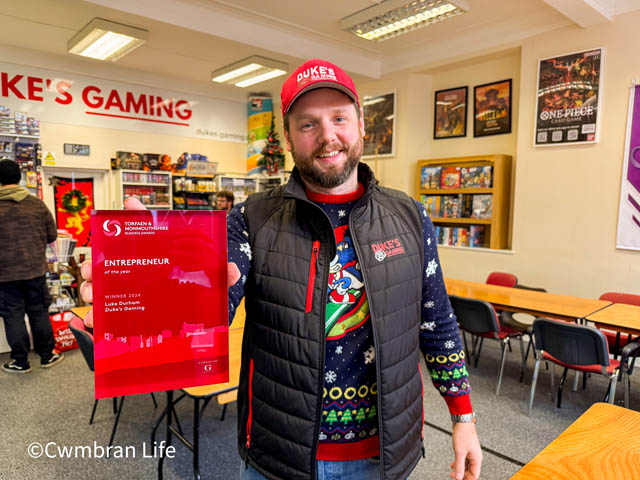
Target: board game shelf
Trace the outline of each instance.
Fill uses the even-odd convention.
[[[509,155],[492,154],[462,157],[429,159],[418,162],[417,199],[424,204],[436,229],[438,244],[466,247],[481,247],[493,249],[510,249],[510,237],[511,167],[512,159]]]

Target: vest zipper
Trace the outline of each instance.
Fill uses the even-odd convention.
[[[249,386],[248,390],[249,406],[247,422],[246,431],[247,435],[246,436],[246,446],[248,450],[250,448],[251,438],[252,409],[252,381],[254,365],[253,357],[250,361],[249,374]]]
[[[315,283],[315,279],[317,268],[318,254],[320,246],[320,242],[316,240],[313,243],[311,259],[307,289],[306,304],[306,308],[305,312],[310,313],[312,309],[314,287]]]

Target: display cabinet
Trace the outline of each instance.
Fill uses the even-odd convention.
[[[216,207],[216,186],[215,175],[204,175],[194,174],[190,175],[175,173],[172,175],[173,183],[173,208],[177,210],[214,210]]]
[[[492,154],[472,156],[423,160],[418,162],[417,199],[425,205],[436,230],[436,236],[439,244],[466,247],[481,247],[493,249],[510,249],[511,193],[511,177],[512,159],[509,155]]]
[[[256,192],[258,182],[257,177],[250,177],[246,175],[238,174],[218,174],[216,177],[216,183],[217,191],[231,191],[234,195],[234,204],[242,203],[249,195]]]
[[[116,170],[116,181],[118,190],[118,194],[117,198],[119,203],[116,207],[122,208],[125,198],[132,196],[137,198],[149,209],[171,209],[172,187],[172,182],[171,173],[167,171],[144,171],[123,169],[121,170]]]

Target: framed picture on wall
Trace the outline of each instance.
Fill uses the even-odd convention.
[[[543,59],[538,62],[536,117],[534,132],[534,146],[546,146],[589,143],[596,143],[599,139],[599,114],[601,107],[603,48],[589,50]]]
[[[500,81],[477,86],[474,87],[474,137],[494,135],[511,133],[512,111],[512,79]]]
[[[461,137],[466,136],[467,106],[468,86],[435,91],[434,110],[434,139],[439,139]]]
[[[395,103],[396,93],[394,92],[373,96],[367,96],[363,97],[362,102],[364,117],[365,135],[363,141],[363,158],[388,157],[395,155],[394,135],[395,133]]]

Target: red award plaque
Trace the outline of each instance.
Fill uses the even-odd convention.
[[[228,382],[228,322],[226,212],[210,211],[193,212],[161,211],[96,211],[91,216],[94,316],[95,397],[101,398],[168,390]]]

